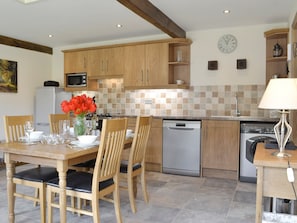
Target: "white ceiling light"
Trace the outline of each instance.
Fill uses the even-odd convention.
[[[28,4],[33,3],[38,1],[40,0],[16,0],[24,4]]]

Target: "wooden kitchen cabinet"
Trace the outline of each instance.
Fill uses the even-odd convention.
[[[123,48],[124,47],[113,47],[109,48],[106,48],[89,50],[88,53],[88,73],[90,78],[96,77],[101,78],[105,77],[106,78],[122,77],[124,73],[123,49]]]
[[[281,29],[276,29],[270,30],[265,32],[264,35],[266,39],[266,84],[268,84],[269,80],[275,76],[282,78],[284,78],[288,77],[287,53],[288,35],[289,29],[287,28],[283,28]],[[274,57],[273,54],[274,45],[278,43],[281,46],[283,51],[281,56],[277,57]]]
[[[98,90],[98,85],[97,80],[93,80],[87,79],[87,86],[86,87],[72,88],[67,88],[66,83],[66,74],[69,73],[78,73],[85,72],[87,73],[87,77],[88,79],[89,74],[88,57],[88,51],[86,50],[78,50],[76,51],[65,51],[64,54],[64,83],[65,85],[64,90],[67,91],[81,91],[85,90],[94,91]]]
[[[202,123],[201,150],[201,154],[202,160],[201,159],[202,176],[207,177],[213,177],[233,179],[238,179],[239,165],[239,155],[240,125],[240,121],[210,120],[203,120]]]
[[[146,168],[147,170],[161,172],[162,170],[162,155],[163,135],[163,120],[160,118],[153,118],[152,125],[148,142],[147,146],[146,157]]]
[[[88,52],[86,51],[75,51],[71,52],[64,52],[64,73],[74,73],[87,72],[87,66]]]
[[[190,84],[190,50],[191,40],[183,38],[173,38],[167,39],[111,45],[68,50],[64,50],[64,73],[71,73],[87,72],[89,87],[76,89],[71,88],[66,90],[70,91],[85,90],[98,90],[98,85],[97,81],[101,79],[112,78],[124,78],[124,85],[125,89],[154,89],[189,88]],[[185,84],[177,85],[175,80],[183,80]]]
[[[149,44],[140,44],[132,45],[124,47],[124,61],[125,66],[124,85],[125,88],[149,88],[159,86],[165,86],[168,82],[168,65],[167,67],[168,59],[168,43],[151,43]]]
[[[184,82],[183,86],[185,87],[190,85],[190,46],[192,42],[189,40],[181,39],[177,39],[175,42],[169,43],[169,63],[168,84],[172,85],[176,85],[176,81],[179,80],[183,80]]]

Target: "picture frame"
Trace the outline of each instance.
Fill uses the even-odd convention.
[[[17,93],[18,89],[17,82],[17,62],[4,59],[0,59],[0,92],[15,93]]]
[[[247,60],[245,59],[237,59],[237,69],[246,69],[247,65]]]
[[[214,60],[216,61],[208,61],[208,70],[218,70],[218,61]]]

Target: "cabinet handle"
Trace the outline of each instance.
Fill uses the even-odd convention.
[[[103,59],[101,62],[101,71],[104,71],[104,66],[103,68],[104,64]]]
[[[107,59],[106,64],[106,72],[108,72],[109,62]]]
[[[142,69],[141,72],[142,79],[141,80],[143,85],[144,79],[144,73]]]
[[[149,70],[147,69],[146,82],[149,83]]]

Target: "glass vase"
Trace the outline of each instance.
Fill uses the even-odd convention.
[[[75,136],[77,136],[84,135],[86,130],[86,126],[85,123],[86,117],[83,115],[79,115],[77,116],[76,116],[73,123],[74,127],[74,132]]]

